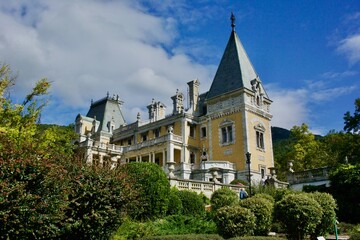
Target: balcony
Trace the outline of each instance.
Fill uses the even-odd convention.
[[[302,171],[288,173],[288,182],[291,184],[307,183],[314,182],[327,181],[329,176],[330,167],[322,167],[324,168],[320,168]]]
[[[124,152],[126,152],[138,150],[144,148],[150,147],[155,145],[170,141],[178,143],[182,143],[182,136],[180,136],[172,134],[168,134],[160,137],[144,141],[140,143],[131,145],[130,146],[122,147],[124,148]]]

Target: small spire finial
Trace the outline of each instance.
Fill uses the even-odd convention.
[[[235,31],[235,17],[232,11],[231,14],[231,18],[230,16],[231,23],[232,31]]]

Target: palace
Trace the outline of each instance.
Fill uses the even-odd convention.
[[[143,162],[152,162],[160,165],[169,176],[181,179],[190,179],[204,181],[214,181],[228,184],[235,179],[247,180],[251,171],[252,180],[258,182],[270,174],[269,169],[274,167],[270,121],[272,117],[270,110],[271,101],[268,96],[259,77],[254,68],[235,30],[235,17],[231,15],[232,29],[228,42],[209,91],[199,94],[199,80],[193,80],[187,83],[188,87],[190,107],[184,109],[184,94],[178,91],[171,97],[173,104],[171,114],[166,114],[166,108],[164,104],[154,100],[147,106],[148,112],[148,119],[142,120],[138,114],[137,121],[127,124],[121,110],[123,103],[118,96],[112,97],[108,95],[104,98],[92,103],[86,116],[78,115],[75,121],[75,130],[79,135],[78,146],[84,150],[85,157],[87,164],[97,164],[114,168],[118,164],[123,164],[136,161]],[[247,161],[246,153],[251,153],[251,162]],[[212,174],[216,169],[216,175]]]

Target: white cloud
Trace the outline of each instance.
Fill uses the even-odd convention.
[[[330,99],[331,100],[336,98],[347,94],[352,92],[358,88],[354,85],[353,86],[339,87],[331,88],[327,89],[323,89],[315,91],[311,94],[311,98],[315,101],[326,101]]]
[[[348,37],[340,41],[337,51],[345,55],[348,59],[349,63],[353,65],[360,61],[360,34],[356,34]]]
[[[316,106],[321,106],[353,92],[359,87],[355,85],[347,86],[329,86],[329,84],[323,81],[305,81],[303,88],[295,89],[280,87],[275,84],[269,84],[265,86],[270,97],[273,102],[271,106],[271,113],[273,114],[272,125],[289,129],[296,125],[300,125],[304,123],[308,124],[313,133],[318,134],[326,134],[326,129],[321,125],[317,125],[315,124],[317,116],[320,112],[318,111],[327,111],[327,107],[316,108]]]
[[[307,107],[308,101],[309,99],[307,98],[308,92],[306,89],[297,89],[299,90],[279,88],[278,86],[270,84],[265,86],[270,97],[273,102],[271,106],[271,113],[273,114],[272,125],[289,129],[296,125],[300,125],[303,123],[309,122],[309,111]]]
[[[326,79],[341,79],[343,78],[357,75],[358,73],[357,71],[353,71],[347,70],[348,71],[340,72],[334,72],[332,71],[326,72],[322,74],[321,73],[321,77],[325,78]]]
[[[141,109],[145,113],[145,107],[153,98],[170,106],[170,98],[179,87],[186,94],[186,82],[198,77],[204,90],[210,84],[212,67],[194,63],[188,56],[176,51],[172,51],[172,46],[177,35],[176,28],[176,21],[171,18],[158,17],[145,13],[134,1],[50,1],[41,0],[28,3],[24,1],[15,1],[10,4],[0,1],[0,21],[4,27],[0,33],[0,60],[10,64],[12,68],[20,73],[15,90],[14,95],[23,95],[30,90],[35,81],[45,76],[53,83],[52,92],[52,103],[50,107],[52,114],[59,114],[56,123],[70,123],[75,116],[70,119],[61,119],[64,109],[74,110],[78,109],[85,115],[91,99],[96,100],[105,96],[107,90],[112,94],[119,94],[124,103],[124,112],[133,114]],[[43,115],[43,122],[52,121],[55,117]],[[131,122],[137,117],[133,116],[126,116],[127,120]]]

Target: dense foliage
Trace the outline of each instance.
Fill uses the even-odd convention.
[[[217,211],[220,208],[225,206],[229,206],[237,204],[239,200],[239,196],[232,190],[228,188],[223,188],[216,190],[212,195],[210,200],[211,204],[211,207],[213,211]]]
[[[330,176],[331,186],[331,192],[336,200],[339,208],[338,214],[339,220],[344,221],[351,223],[360,223],[360,203],[359,199],[360,193],[360,164],[353,165],[349,164],[342,164],[332,172]]]
[[[240,201],[240,206],[241,206],[250,210],[253,212],[256,218],[255,224],[254,235],[259,236],[267,236],[268,232],[269,232],[272,221],[273,210],[274,204],[270,200],[266,198],[262,198],[258,196],[259,197],[253,197]]]
[[[218,230],[218,234],[226,238],[236,237],[240,236],[253,235],[255,227],[255,223],[256,219],[254,214],[248,209],[244,208],[240,206],[226,206],[219,209],[216,213],[215,217],[215,221]]]
[[[71,171],[69,173],[70,184],[69,186],[71,190],[68,195],[68,207],[65,212],[66,216],[65,223],[66,231],[60,238],[67,239],[108,239],[116,229],[120,226],[123,215],[126,214],[128,202],[137,203],[137,192],[131,189],[132,182],[126,179],[127,175],[119,171],[102,168],[96,168],[78,165],[73,163]]]
[[[355,110],[353,115],[350,114],[350,112],[346,112],[344,116],[345,126],[344,125],[344,130],[348,132],[359,133],[360,129],[360,98],[357,98],[355,101]]]
[[[167,211],[169,199],[170,185],[165,173],[159,166],[153,163],[139,162],[133,162],[122,166],[120,170],[122,173],[126,173],[128,181],[132,182],[132,189],[139,192],[138,201],[133,203],[129,203],[128,210],[128,214],[133,218],[139,220],[145,220],[153,218],[165,216]]]
[[[311,197],[319,203],[321,207],[323,212],[322,217],[320,223],[316,226],[315,230],[312,234],[312,239],[317,239],[317,236],[326,236],[330,231],[331,233],[334,227],[334,223],[336,220],[336,215],[335,211],[337,206],[336,207],[336,203],[334,199],[330,194],[326,193],[315,192],[308,195]]]
[[[313,233],[318,225],[320,224],[323,212],[321,207],[318,202],[309,196],[305,194],[289,194],[291,195],[286,195],[283,199],[275,204],[275,215],[276,219],[286,226],[286,233],[288,239],[293,239],[300,240],[304,239],[306,235]]]
[[[33,89],[20,104],[13,103],[6,93],[14,83],[14,79],[11,75],[11,70],[6,64],[0,68],[0,223],[0,239],[56,239],[63,238],[72,239],[76,238],[87,239],[108,239],[112,231],[118,227],[123,213],[127,213],[127,202],[135,203],[136,191],[130,189],[131,182],[125,182],[125,174],[105,169],[96,169],[83,166],[78,158],[74,155],[72,141],[75,136],[72,127],[46,126],[37,124],[41,111],[47,102],[45,97],[50,86],[49,82],[45,79],[38,81]]]
[[[205,204],[202,196],[194,192],[186,190],[181,190],[183,191],[178,191],[178,195],[182,203],[183,211],[182,209],[182,214],[187,215],[197,215],[202,216],[205,212]]]
[[[67,190],[67,180],[63,178],[66,173],[65,169],[52,161],[52,159],[38,159],[36,156],[23,158],[19,156],[13,159],[5,158],[0,155],[0,239],[26,239],[49,238],[58,236],[62,230],[62,222],[64,218],[64,212],[68,204],[66,197]],[[15,155],[21,155],[21,153],[17,152],[11,152]],[[4,146],[4,138],[2,138],[2,146]]]
[[[143,239],[150,236],[156,236],[165,238],[169,235],[173,235],[200,234],[215,234],[217,231],[215,223],[211,220],[198,216],[175,215],[171,215],[161,219],[153,220],[145,222],[141,222],[127,219],[123,223],[112,238],[112,239],[116,240],[125,239]]]
[[[179,196],[179,190],[175,187],[174,187],[170,189],[169,196],[169,201],[167,211],[167,215],[174,215],[181,214],[183,210],[182,202]]]

